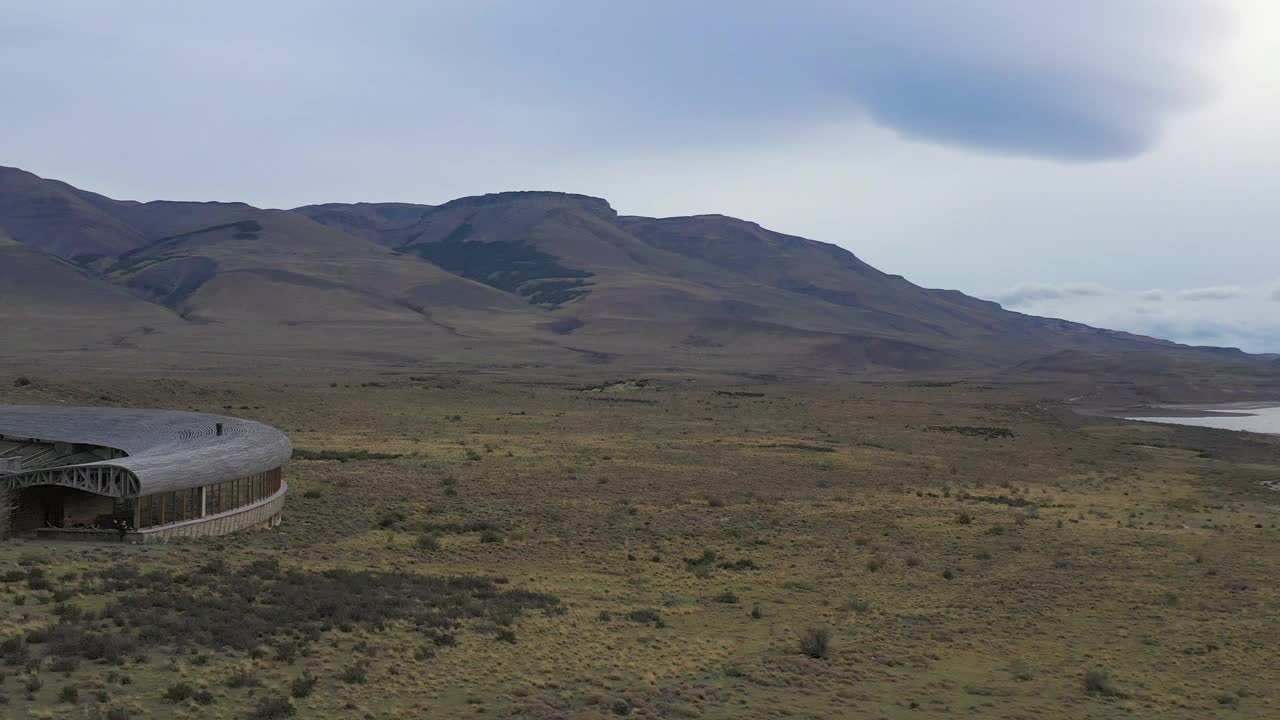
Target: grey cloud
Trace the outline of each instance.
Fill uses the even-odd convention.
[[[1025,155],[1037,155],[1072,161],[1106,160],[1136,155],[1152,145],[1166,116],[1197,103],[1208,92],[1182,54],[1202,44],[1214,22],[1195,26],[1208,18],[1209,5],[1138,2],[1025,3],[1015,0],[980,3],[943,3],[933,6],[938,11],[925,15],[904,4],[895,12],[876,11],[872,28],[881,23],[895,30],[871,40],[873,71],[854,73],[854,92],[875,119],[909,137]],[[930,48],[898,45],[901,36],[935,38]]]
[[[1273,301],[1280,302],[1280,286],[1278,286],[1272,290],[1270,294],[1270,299]]]
[[[562,91],[579,98],[587,112],[600,111],[612,128],[703,134],[744,123],[780,132],[812,122],[814,116],[839,117],[842,108],[858,107],[876,122],[910,138],[993,151],[1077,161],[1111,160],[1140,153],[1154,142],[1164,118],[1206,97],[1194,63],[1224,22],[1218,4],[1204,0],[1170,3],[1159,0],[1076,0],[1028,4],[1020,0],[930,3],[925,11],[911,3],[837,1],[694,3],[660,0],[628,6],[583,0],[560,0],[551,4],[509,3],[498,14],[489,2],[479,7],[484,19],[459,15],[489,32],[462,32],[459,38],[505,57],[520,78],[554,94]]]
[[[1164,290],[1156,289],[1140,292],[1137,297],[1144,300],[1154,302],[1160,302],[1165,300],[1166,294]]]
[[[113,138],[139,118],[191,138],[212,135],[244,143],[363,142],[429,137],[451,145],[560,146],[580,152],[723,142],[745,135],[784,139],[818,126],[868,119],[915,140],[1072,161],[1109,160],[1139,154],[1154,142],[1165,119],[1205,98],[1197,64],[1224,24],[1225,12],[1215,0],[1069,0],[908,3],[834,0],[604,3],[595,0],[388,2],[379,4],[269,0],[251,4],[138,2],[105,8],[94,1],[47,3],[28,0],[8,20],[21,42],[0,46],[0,63],[25,70],[0,79],[0,92],[37,99],[57,138],[75,108],[91,107],[120,124],[101,131]],[[153,88],[166,88],[161,103]]]
[[[1060,300],[1070,298],[1094,297],[1104,295],[1110,291],[1098,283],[1073,283],[1058,285],[1038,283],[1022,283],[1008,290],[997,297],[997,301],[1004,305],[1014,307],[1023,306],[1046,300]]]
[[[1280,328],[1257,300],[1237,300],[1232,303],[1231,313],[1226,315],[1197,312],[1195,305],[1157,305],[1148,304],[1116,306],[1115,296],[1106,298],[1063,299],[1049,315],[1087,323],[1096,327],[1103,327],[1171,340],[1186,344],[1241,348],[1249,352],[1263,352],[1280,353]]]
[[[1186,290],[1178,292],[1175,296],[1177,300],[1191,302],[1228,300],[1246,296],[1249,291],[1239,287],[1207,287]]]
[[[1266,299],[1272,290],[1257,286],[1241,287],[1203,287],[1168,293],[1163,290],[1133,291],[1113,288],[1094,283],[1054,284],[1025,283],[996,298],[1005,305],[1020,306],[1026,311],[1074,320],[1095,326],[1127,331],[1186,343],[1238,347],[1251,352],[1280,352],[1280,329],[1272,303]],[[1153,302],[1149,297],[1173,297],[1187,302]]]

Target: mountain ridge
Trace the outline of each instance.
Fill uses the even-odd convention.
[[[1060,320],[1024,315],[953,290],[928,289],[869,265],[844,247],[766,229],[757,223],[718,214],[657,218],[620,214],[603,197],[551,191],[510,191],[458,198],[436,205],[408,203],[324,203],[283,210],[257,208],[241,202],[119,201],[14,168],[0,168],[0,228],[26,249],[75,266],[78,280],[56,274],[88,299],[109,291],[139,304],[121,317],[164,311],[166,330],[147,334],[138,350],[193,351],[216,346],[243,352],[380,354],[412,360],[458,358],[465,363],[501,358],[555,364],[600,363],[895,373],[1019,371],[1065,352],[1098,353],[1156,352],[1198,362],[1267,365],[1277,359],[1226,348],[1198,347]],[[25,298],[14,306],[37,307],[39,298]],[[61,306],[68,319],[77,314],[74,304]]]

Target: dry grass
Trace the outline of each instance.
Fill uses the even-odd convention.
[[[297,572],[351,571],[504,577],[512,588],[558,596],[566,613],[528,612],[511,623],[512,638],[476,623],[460,630],[454,644],[436,644],[407,622],[325,631],[286,660],[278,652],[158,645],[118,666],[86,661],[66,672],[9,665],[0,684],[11,712],[73,713],[58,695],[74,682],[81,709],[126,705],[142,717],[246,718],[269,698],[285,698],[304,671],[316,680],[308,693],[290,699],[299,717],[778,717],[920,717],[967,713],[977,717],[1273,717],[1279,699],[1270,679],[1280,662],[1280,538],[1275,497],[1258,484],[1280,474],[1276,448],[1208,431],[1080,423],[1050,410],[1029,389],[858,384],[718,386],[662,380],[605,394],[653,402],[601,402],[587,382],[524,383],[406,372],[402,375],[325,377],[310,383],[70,381],[0,389],[0,401],[118,403],[229,412],[281,426],[313,458],[292,463],[286,521],[276,530],[158,547],[101,548],[16,542],[0,547],[0,573],[38,561],[54,584],[32,591],[26,578],[0,584],[0,636],[28,633],[49,623],[57,587],[75,587],[105,559],[174,574],[197,568],[219,555],[234,569],[268,557]],[[831,629],[825,659],[803,651],[800,641],[807,628]],[[209,692],[212,704],[164,699],[179,681]],[[62,602],[99,612],[107,601],[87,591]],[[1014,436],[933,431],[929,427],[1010,428]],[[247,669],[262,684],[229,688],[226,678]],[[33,674],[44,681],[34,693],[24,689]]]

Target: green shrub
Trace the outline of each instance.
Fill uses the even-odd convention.
[[[869,603],[862,598],[851,597],[846,600],[841,609],[845,612],[851,612],[864,613],[868,611],[869,607]]]
[[[644,624],[652,623],[659,626],[662,622],[661,614],[656,610],[651,608],[645,608],[631,611],[625,614],[626,619]]]
[[[315,572],[286,569],[273,560],[259,560],[235,569],[212,570],[206,567],[186,575],[157,570],[141,573],[129,564],[110,565],[83,578],[83,593],[110,597],[102,615],[111,621],[87,626],[63,622],[52,627],[48,645],[52,655],[119,662],[136,650],[139,637],[146,636],[148,645],[184,645],[251,653],[269,645],[300,656],[329,629],[377,629],[402,620],[425,630],[456,628],[466,621],[503,617],[513,620],[524,611],[553,608],[560,600],[550,595],[505,586],[501,578],[422,575],[404,572],[379,572],[338,569]],[[0,657],[18,666],[11,656],[27,646],[19,636],[11,642],[0,642]],[[270,598],[272,602],[255,604],[252,612],[245,612],[245,598]]]
[[[26,664],[30,658],[30,649],[22,637],[18,636],[11,636],[0,643],[0,658],[2,658],[5,665],[14,666],[18,666]]]
[[[124,634],[110,634],[88,629],[70,622],[62,622],[52,628],[49,640],[50,654],[58,656],[78,656],[88,660],[101,660],[114,664],[122,664],[126,657],[138,650],[137,640],[133,636]]]
[[[293,716],[297,710],[289,698],[281,696],[269,696],[261,699],[248,716],[250,720],[276,720]]]
[[[257,676],[251,669],[242,667],[234,671],[226,678],[225,683],[228,687],[235,688],[253,687],[258,686],[262,683]]]
[[[800,649],[802,653],[812,658],[821,659],[828,658],[832,633],[830,628],[823,626],[810,626],[801,633],[799,641]]]
[[[379,518],[378,523],[379,527],[384,528],[389,528],[407,519],[404,513],[396,510],[392,510],[383,513]]]
[[[345,463],[351,460],[372,460],[395,459],[402,458],[403,454],[372,452],[365,450],[320,450],[294,449],[292,457],[296,460],[334,460]]]
[[[310,695],[318,682],[318,678],[305,671],[291,682],[291,695],[295,698],[304,698]]]
[[[1109,697],[1123,697],[1123,694],[1113,683],[1107,670],[1100,668],[1095,668],[1086,672],[1084,676],[1084,684],[1087,694]]]
[[[79,667],[80,661],[79,657],[69,656],[55,657],[50,663],[49,668],[52,672],[68,674],[75,671]]]
[[[350,684],[363,684],[368,681],[367,670],[363,665],[357,664],[350,665],[339,675],[339,679]]]

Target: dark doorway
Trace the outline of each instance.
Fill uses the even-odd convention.
[[[42,527],[79,527],[83,528],[102,527],[106,517],[107,527],[111,527],[110,518],[114,515],[116,503],[113,498],[63,486],[34,486],[21,489],[18,496],[10,532],[15,535],[29,534]]]

